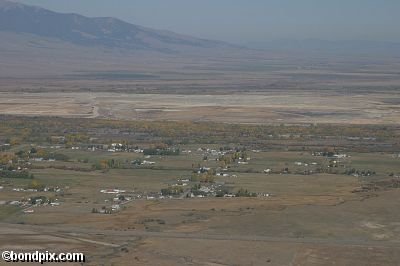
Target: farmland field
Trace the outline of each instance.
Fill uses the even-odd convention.
[[[320,125],[310,128],[299,125],[255,125],[246,127],[230,125],[216,127],[214,123],[158,122],[158,127],[151,128],[152,122],[137,122],[89,119],[68,131],[59,132],[57,119],[49,117],[39,118],[13,117],[12,121],[6,117],[8,122],[3,124],[3,134],[12,144],[3,146],[2,158],[9,167],[25,167],[34,178],[0,178],[0,216],[2,227],[13,239],[13,245],[25,250],[35,244],[44,249],[51,243],[57,243],[61,249],[79,249],[87,254],[88,266],[106,262],[118,264],[135,261],[135,265],[188,265],[218,265],[222,264],[255,265],[303,265],[323,265],[327,259],[331,263],[364,265],[371,258],[385,265],[396,265],[399,236],[398,213],[391,210],[398,208],[400,160],[395,142],[398,138],[397,127],[347,125],[333,135],[329,125]],[[222,137],[228,130],[230,139],[215,136],[212,143],[201,143],[202,139],[196,132],[196,128],[202,128],[204,134],[213,129]],[[131,132],[129,128],[136,128],[130,138],[117,139],[114,131]],[[295,127],[304,131],[302,136],[283,134]],[[366,135],[359,139],[350,133],[363,129]],[[174,134],[185,136],[186,141],[170,140]],[[31,199],[45,198],[48,202],[32,204]],[[174,188],[181,192],[169,196],[165,190]],[[25,131],[18,130],[21,121],[27,121]],[[63,124],[68,126],[72,118],[63,118]],[[357,254],[362,254],[368,250],[369,255],[360,259]],[[233,145],[235,138],[240,138],[240,146]],[[363,143],[364,148],[354,148],[355,143]],[[243,135],[243,127],[247,129],[248,135]]]

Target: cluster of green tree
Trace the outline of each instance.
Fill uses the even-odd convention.
[[[3,152],[8,150],[12,147],[9,145],[0,145],[0,152]]]
[[[349,169],[344,172],[344,174],[350,175],[367,176],[372,176],[376,174],[376,172],[375,171],[367,170],[360,170],[353,168],[351,169]]]
[[[34,196],[36,197],[32,197],[30,200],[30,204],[34,205],[37,204],[43,204],[48,202],[48,201],[47,197],[43,196]]]
[[[68,161],[69,159],[69,157],[67,155],[58,153],[53,153],[55,154],[50,153],[48,158],[44,158],[47,159],[53,159],[59,161]]]
[[[18,156],[18,158],[26,160],[29,159],[29,153],[30,155],[29,151],[20,150],[14,154],[17,156]]]
[[[87,168],[76,166],[58,165],[36,165],[34,164],[29,167],[31,169],[53,169],[64,170],[82,172],[90,172],[94,170],[100,170],[93,167],[91,168]]]
[[[219,157],[217,160],[220,162],[222,168],[223,167],[224,167],[241,159],[245,162],[247,161],[248,155],[246,151],[237,151],[231,154],[228,154],[220,156]]]
[[[43,191],[44,190],[46,186],[38,181],[39,180],[33,179],[29,185],[28,184],[27,189],[35,189],[39,191]]]
[[[15,164],[18,160],[18,159],[14,154],[10,153],[4,153],[0,154],[0,165],[4,165],[3,166]]]
[[[161,189],[161,194],[164,196],[170,196],[179,195],[183,193],[183,187],[179,186],[168,186],[170,187]]]
[[[87,134],[87,132],[81,132],[72,134],[67,134],[63,137],[65,137],[65,143],[67,147],[82,143],[88,143],[90,138]]]
[[[45,160],[53,159],[59,161],[68,161],[69,159],[69,157],[67,155],[59,153],[56,153],[50,152],[44,149],[42,149],[30,148],[32,149],[28,152],[23,151],[19,151],[15,154],[21,158],[23,158],[27,156],[31,158],[42,158]]]
[[[110,160],[100,160],[98,163],[94,164],[93,164],[92,168],[97,170],[112,169],[117,169],[121,168],[123,164],[121,161],[112,159],[108,159]]]
[[[135,165],[140,165],[138,166],[142,165],[143,161],[142,159],[134,159],[136,160],[132,161],[132,164]]]
[[[398,138],[400,133],[395,126],[371,125],[329,125],[323,124],[302,126],[298,125],[233,125],[221,123],[200,122],[144,121],[124,121],[93,119],[73,119],[63,118],[51,119],[39,117],[32,118],[0,116],[0,131],[5,138],[10,138],[6,141],[13,145],[20,143],[42,143],[49,142],[53,136],[62,136],[68,145],[91,143],[96,137],[98,141],[108,141],[115,135],[115,131],[133,132],[138,136],[145,136],[146,140],[156,140],[171,144],[179,144],[184,142],[197,143],[217,143],[221,144],[236,143],[244,144],[265,142],[268,138],[280,139],[283,135],[285,139],[292,138],[300,141],[335,136],[339,138],[356,136],[362,138],[373,138],[379,141]],[[121,144],[126,138],[112,140]],[[134,144],[136,140],[129,140]],[[109,134],[110,130],[114,134]]]
[[[147,149],[144,149],[144,155],[152,155],[169,156],[176,156],[180,155],[180,150],[178,149],[162,149],[151,148]]]
[[[216,197],[224,197],[225,195],[230,193],[231,191],[231,189],[227,187],[222,187],[218,189],[216,193]]]
[[[240,188],[235,195],[237,197],[257,197],[257,194],[255,193],[250,192],[246,189]]]
[[[162,219],[144,218],[146,219],[142,219],[137,222],[139,224],[145,224],[152,223],[156,223],[161,225],[166,224],[166,221]]]
[[[0,170],[0,177],[3,178],[11,178],[28,179],[33,179],[34,177],[34,175],[29,173],[28,171],[16,171],[4,170]]]
[[[328,157],[333,157],[336,153],[332,151],[323,151],[325,152],[321,152],[321,156]]]
[[[105,214],[112,214],[113,212],[112,208],[104,206],[102,206],[101,210],[102,210],[101,212]],[[100,213],[100,211],[96,208],[92,208],[92,211],[90,212],[95,213]]]
[[[190,179],[193,182],[210,183],[214,183],[215,181],[215,171],[216,170],[212,169],[211,170],[198,173],[197,172],[193,173]]]
[[[196,196],[202,195],[203,196],[207,196],[207,193],[203,191],[200,190],[201,186],[201,184],[196,184],[194,185],[193,185],[191,189],[191,193]]]

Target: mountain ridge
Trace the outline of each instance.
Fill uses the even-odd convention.
[[[241,48],[241,47],[218,41],[197,38],[163,30],[157,30],[129,23],[119,19],[110,17],[88,17],[73,13],[61,13],[55,12],[42,8],[4,0],[0,0],[0,31],[6,32],[23,33],[27,33],[36,35],[47,38],[55,38],[75,44],[87,46],[100,46],[110,48],[118,48],[130,50],[148,50],[171,53],[178,53],[186,48],[193,49],[236,48]]]

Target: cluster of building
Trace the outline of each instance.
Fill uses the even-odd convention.
[[[151,200],[160,199],[173,198],[168,196],[164,196],[159,192],[153,192],[143,193],[134,191],[130,191],[114,188],[116,189],[104,189],[100,190],[100,193],[112,195],[112,198],[106,199],[103,201],[107,204],[112,204],[108,207],[104,207],[99,210],[92,210],[92,212],[97,213],[108,214],[117,212],[121,210],[123,205],[127,204],[135,200]]]
[[[13,188],[12,191],[19,192],[55,192],[59,193],[63,191],[63,189],[57,186],[55,187],[49,187],[48,186],[41,188],[37,189],[31,188]]]
[[[343,154],[331,152],[320,151],[318,152],[313,152],[312,155],[314,156],[318,156],[327,157],[333,159],[339,159],[348,158],[352,157],[346,154]]]
[[[0,205],[4,205],[17,206],[23,208],[23,212],[26,213],[33,213],[35,207],[51,206],[52,207],[60,206],[61,203],[57,199],[53,200],[51,200],[44,196],[32,196],[34,197],[25,198],[18,200],[0,201]]]
[[[294,163],[296,166],[300,166],[309,167],[307,166],[312,165],[315,166],[319,164],[316,162],[309,163],[301,162],[296,162]]]

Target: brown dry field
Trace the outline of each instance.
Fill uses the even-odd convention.
[[[132,94],[99,92],[93,93],[86,93],[80,92],[72,93],[50,92],[26,93],[0,92],[0,113],[14,115],[75,117],[102,118],[129,120],[175,120],[208,121],[230,123],[258,123],[262,124],[275,123],[329,123],[352,124],[400,124],[399,92],[393,91],[381,92],[337,93],[330,91],[292,91],[243,92],[233,92],[229,95],[213,94],[196,95],[180,94]]]
[[[360,181],[353,176],[321,174],[316,176],[241,174],[236,182],[260,187],[260,192],[267,188],[274,195],[266,198],[212,198],[149,200],[135,200],[125,205],[123,211],[110,215],[91,213],[93,207],[100,208],[110,196],[101,194],[99,189],[115,186],[122,188],[136,187],[159,186],[164,181],[179,176],[179,172],[163,173],[145,171],[117,170],[106,173],[96,172],[84,173],[71,171],[42,169],[34,172],[38,179],[56,184],[68,184],[70,188],[61,199],[63,205],[56,207],[46,206],[36,207],[33,214],[15,213],[0,223],[0,250],[12,249],[24,251],[38,250],[85,252],[88,261],[83,265],[278,265],[398,265],[400,244],[400,213],[396,211],[399,207],[400,189],[392,189],[365,193],[351,193],[360,186]],[[0,193],[0,200],[13,199],[32,195],[13,191],[6,185]],[[260,153],[254,154],[254,163],[266,161],[284,154],[271,152],[267,155]],[[353,160],[373,160],[386,158],[388,155],[370,154],[371,158],[363,154],[354,154]],[[377,169],[381,173],[397,169],[396,158],[391,158],[391,162],[384,165],[384,169]],[[291,162],[299,160],[298,153],[285,154],[285,158]],[[27,181],[14,179],[20,186]]]
[[[344,193],[339,196],[290,197],[264,200],[256,199],[206,199],[158,201],[138,201],[119,214],[101,216],[87,212],[79,214],[79,218],[71,219],[68,209],[55,211],[44,208],[36,213],[23,224],[1,224],[0,235],[0,249],[26,250],[77,251],[87,253],[87,262],[83,265],[322,265],[398,265],[400,256],[398,212],[389,212],[398,208],[398,189],[381,193],[376,197],[363,200],[349,193]],[[150,218],[166,220],[166,225],[160,225],[154,222],[138,223],[137,221]]]

